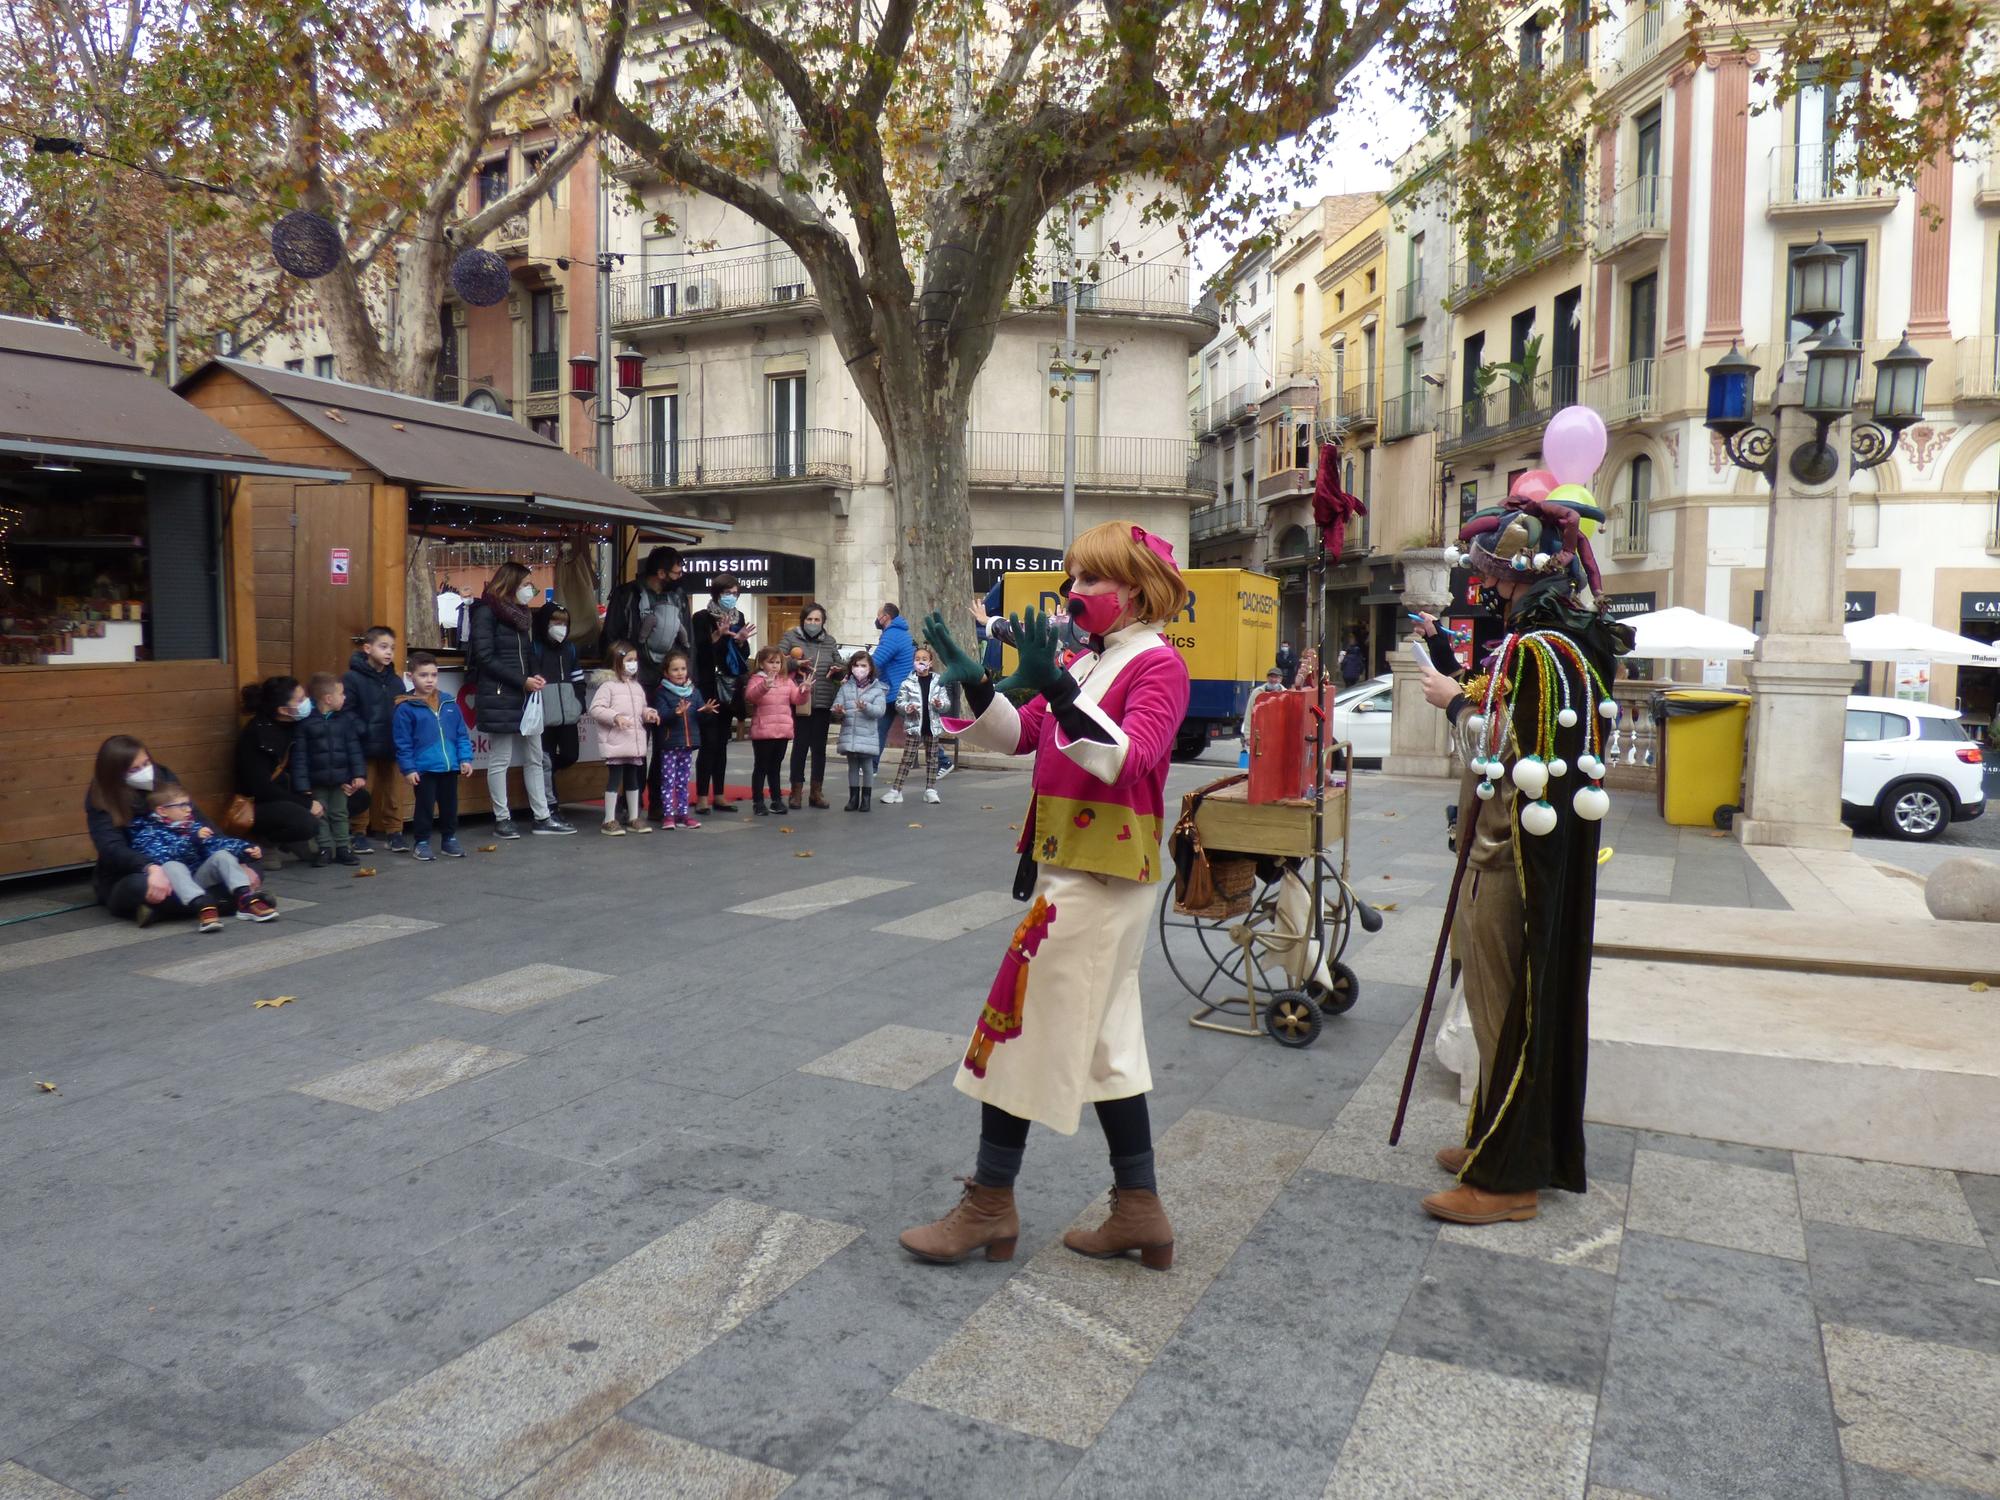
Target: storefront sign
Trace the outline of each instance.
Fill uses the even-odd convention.
[[[1961,621],[1966,622],[2000,624],[2000,592],[1965,592],[1960,595]]]
[[[335,547],[330,550],[329,584],[333,586],[347,586],[350,579],[350,549],[343,547]]]
[[[711,584],[718,575],[735,574],[743,592],[810,596],[816,588],[816,565],[812,558],[780,553],[715,551],[691,551],[680,554],[685,571],[684,582],[691,592],[704,594],[712,592]]]
[[[1062,570],[1063,550],[1055,548],[1022,546],[975,546],[972,559],[974,592],[984,595],[1005,574],[1011,572],[1053,572]]]
[[[1656,593],[1652,591],[1614,593],[1605,595],[1605,613],[1614,619],[1621,619],[1654,612],[1656,608]]]
[[[1844,624],[1873,619],[1877,608],[1877,593],[1872,590],[1849,590],[1845,596]],[[1754,592],[1752,630],[1759,635],[1763,634],[1764,593],[1761,589]]]

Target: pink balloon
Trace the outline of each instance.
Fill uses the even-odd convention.
[[[1605,425],[1600,415],[1587,406],[1574,405],[1557,412],[1548,425],[1543,440],[1543,459],[1560,482],[1590,486],[1605,455],[1608,439]]]
[[[1516,479],[1510,489],[1510,497],[1519,497],[1534,500],[1544,500],[1561,483],[1555,474],[1544,468],[1525,472]]]

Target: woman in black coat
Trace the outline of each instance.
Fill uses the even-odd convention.
[[[469,663],[476,676],[475,716],[477,729],[491,740],[486,771],[489,800],[495,817],[494,834],[502,839],[521,836],[512,819],[507,774],[516,761],[523,765],[525,789],[537,834],[574,833],[574,827],[554,821],[547,798],[547,769],[540,734],[522,735],[521,722],[530,695],[538,695],[548,680],[535,670],[536,651],[530,610],[539,596],[524,565],[510,560],[495,570],[481,598],[472,606]]]
[[[291,751],[298,723],[311,715],[312,705],[299,681],[291,676],[275,676],[243,689],[243,710],[250,716],[239,735],[235,757],[236,792],[251,799],[255,808],[251,839],[269,848],[274,846],[309,861],[324,807],[308,792],[293,788],[291,773]],[[370,804],[365,787],[347,798],[350,819],[358,818]]]
[[[86,823],[97,857],[91,881],[96,899],[114,916],[124,919],[187,915],[187,907],[175,897],[166,875],[130,844],[130,826],[147,811],[147,798],[154,788],[179,781],[169,768],[153,760],[141,740],[125,735],[112,735],[103,742],[97,753],[91,786],[85,797]],[[195,823],[216,828],[215,821],[197,808],[194,813]],[[248,872],[254,890],[262,883],[257,871],[251,867]]]

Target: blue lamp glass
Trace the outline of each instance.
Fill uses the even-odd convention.
[[[1758,367],[1742,353],[1739,345],[1733,343],[1729,352],[1707,368],[1708,384],[1706,427],[1727,438],[1752,425],[1754,414],[1754,385]]]

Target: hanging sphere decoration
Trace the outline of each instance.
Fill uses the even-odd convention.
[[[315,280],[330,274],[340,263],[345,251],[337,228],[322,215],[307,209],[296,209],[282,216],[272,228],[270,240],[273,257],[281,269],[300,279]]]
[[[1493,782],[1487,779],[1482,779],[1474,788],[1475,794],[1479,800],[1484,801],[1490,800],[1494,796],[1496,788]]]
[[[1582,787],[1574,796],[1573,805],[1578,816],[1588,821],[1600,821],[1607,815],[1610,803],[1608,794],[1600,787],[1593,784]]]
[[[1554,757],[1548,761],[1547,766],[1548,775],[1552,778],[1560,778],[1567,774],[1569,767],[1567,762],[1562,757]]]
[[[1548,766],[1538,756],[1528,755],[1517,760],[1510,776],[1517,788],[1530,798],[1540,798],[1545,790],[1549,777]]]
[[[1607,697],[1598,703],[1598,714],[1607,721],[1613,721],[1617,719],[1619,712],[1618,706],[1614,700]]]
[[[460,253],[453,262],[451,270],[452,287],[468,305],[484,307],[498,304],[506,297],[512,279],[505,260],[494,252],[481,248],[471,248]]]
[[[1578,721],[1578,716],[1574,708],[1564,707],[1558,712],[1557,721],[1560,726],[1566,728],[1574,727]]]
[[[1538,799],[1522,809],[1520,817],[1522,829],[1533,836],[1545,836],[1555,829],[1557,822],[1557,812],[1554,806],[1545,800]]]

